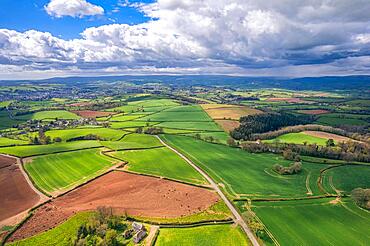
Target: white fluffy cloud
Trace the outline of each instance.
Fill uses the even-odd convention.
[[[101,7],[90,3],[85,0],[51,0],[45,7],[45,9],[49,15],[54,16],[58,18],[65,16],[69,16],[83,18],[81,17],[87,16],[100,15],[104,14],[104,9]]]
[[[330,73],[370,73],[367,63],[370,56],[370,2],[366,0],[338,0],[334,1],[322,0],[312,0],[302,1],[290,0],[269,2],[256,0],[159,0],[152,4],[138,4],[137,7],[146,15],[153,19],[148,22],[135,25],[115,24],[89,28],[81,33],[81,38],[67,41],[42,32],[33,30],[22,33],[0,28],[0,64],[20,66],[25,66],[29,69],[41,70],[52,69],[69,70],[72,66],[82,72],[96,71],[147,72],[211,73],[254,74],[279,75],[282,71],[287,75],[291,74],[314,75],[309,73],[316,71],[321,74]],[[89,3],[81,0],[52,0],[46,8],[52,9],[55,16],[69,15],[80,17],[87,14],[102,13],[102,9],[83,10],[72,2],[84,3],[91,7]],[[57,10],[60,2],[65,2],[64,10]]]

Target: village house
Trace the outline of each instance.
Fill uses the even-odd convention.
[[[135,232],[135,234],[133,238],[133,242],[135,243],[139,243],[147,234],[145,226],[142,223],[134,222],[132,224],[133,229]]]

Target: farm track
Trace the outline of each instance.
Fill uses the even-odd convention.
[[[239,213],[235,208],[233,205],[223,193],[216,183],[214,182],[212,178],[195,164],[185,156],[174,148],[170,146],[166,143],[158,136],[157,137],[161,143],[173,151],[183,159],[189,164],[204,177],[210,183],[212,187],[219,195],[231,211],[233,215],[235,218],[235,222],[240,225],[248,237],[253,246],[259,246],[259,244],[254,235]]]

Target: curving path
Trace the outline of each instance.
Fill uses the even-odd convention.
[[[213,180],[208,174],[201,169],[189,159],[177,150],[166,143],[158,136],[156,136],[162,144],[173,151],[183,159],[189,164],[204,177],[205,177],[207,181],[211,184],[211,186],[219,195],[231,211],[234,217],[235,222],[240,225],[248,237],[253,246],[259,246],[259,244],[254,235],[245,222],[242,217],[232,204],[223,193],[216,183]]]

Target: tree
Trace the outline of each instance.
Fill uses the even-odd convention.
[[[52,140],[57,143],[62,141],[63,140],[59,137],[56,137]]]
[[[335,146],[334,140],[332,139],[328,139],[326,142],[326,147],[330,147]]]
[[[236,141],[232,138],[228,138],[227,143],[228,145],[232,147],[236,147],[237,145]]]
[[[136,129],[136,133],[142,133],[143,131],[143,127],[139,127]]]

